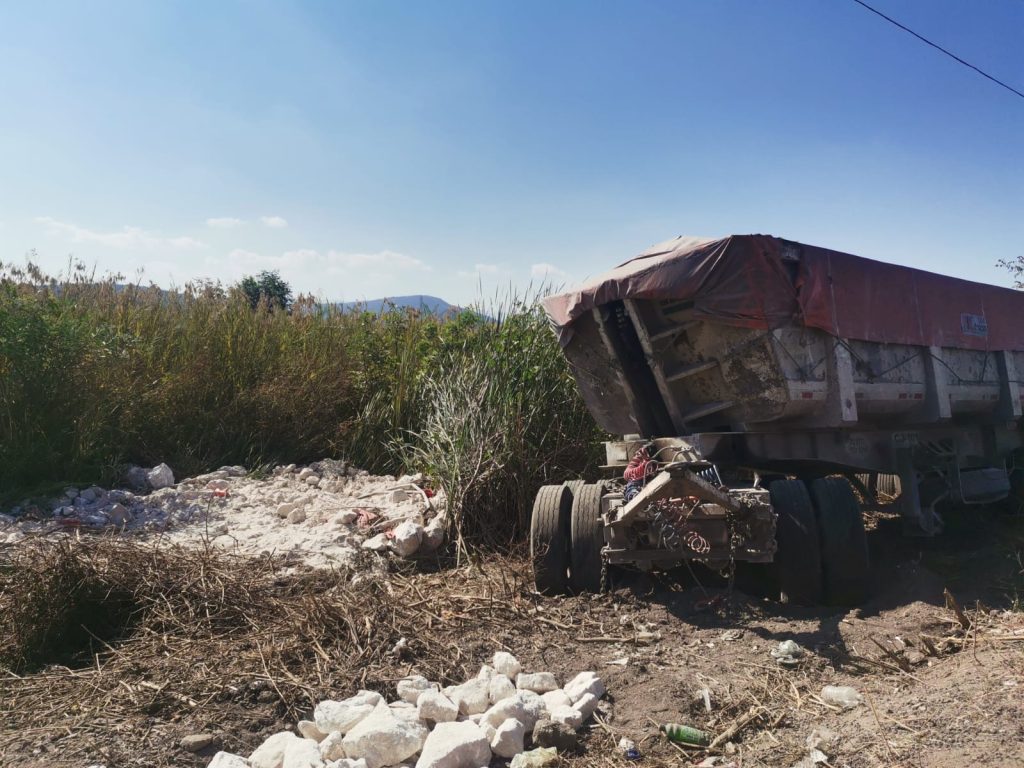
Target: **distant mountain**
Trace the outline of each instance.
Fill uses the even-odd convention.
[[[403,296],[387,297],[370,300],[339,303],[336,306],[343,311],[350,311],[356,309],[369,312],[378,313],[391,309],[405,309],[409,308],[436,315],[443,315],[449,312],[457,312],[462,309],[437,297],[426,295]]]

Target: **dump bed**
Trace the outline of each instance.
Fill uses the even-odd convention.
[[[602,427],[615,434],[682,435],[697,431],[752,431],[846,427],[901,428],[938,423],[1004,423],[1022,416],[1018,370],[1024,371],[1024,293],[889,264],[764,235],[743,235],[714,240],[678,238],[654,247],[574,291],[548,298],[545,305],[588,407]]]

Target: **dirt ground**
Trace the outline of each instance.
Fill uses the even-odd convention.
[[[814,732],[826,766],[1024,766],[1024,618],[1018,590],[1024,591],[1024,521],[985,511],[949,517],[947,534],[931,541],[901,538],[895,517],[875,516],[869,533],[875,572],[875,598],[856,610],[790,607],[739,592],[701,573],[618,574],[609,595],[543,598],[531,592],[525,559],[493,560],[440,570],[429,564],[379,577],[372,616],[365,607],[365,634],[380,648],[364,648],[356,625],[352,659],[330,649],[312,671],[308,663],[278,674],[257,661],[222,680],[217,674],[218,660],[231,667],[231,646],[165,653],[173,662],[132,652],[132,639],[111,646],[77,668],[53,667],[0,680],[0,766],[205,766],[216,746],[246,755],[272,732],[291,727],[317,700],[368,687],[392,694],[396,679],[412,672],[451,682],[469,676],[499,648],[513,652],[529,670],[554,672],[562,681],[587,668],[601,673],[610,691],[597,723],[584,730],[581,754],[562,758],[567,766],[679,766],[690,765],[793,766],[808,756],[808,739]],[[692,724],[720,737],[712,750],[678,747],[658,736],[658,723]],[[819,695],[824,685],[851,685],[863,695],[863,703],[846,711],[824,702]],[[779,666],[769,652],[790,638],[807,651],[794,667]],[[178,747],[182,735],[215,732],[215,746],[194,755]],[[623,735],[638,742],[642,760],[629,763],[615,747]],[[316,582],[323,595],[333,595],[351,575],[338,572]],[[390,647],[399,636],[409,638],[408,652],[392,655]],[[186,675],[185,666],[206,668],[204,675]],[[337,596],[352,601],[354,586]],[[238,656],[251,649],[239,641]]]

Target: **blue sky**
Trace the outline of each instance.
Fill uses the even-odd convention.
[[[571,283],[600,272],[669,236],[762,232],[973,279],[1009,284],[995,260],[1024,254],[1024,102],[847,0],[759,0],[424,2],[13,2],[0,6],[0,260],[18,261],[32,248],[45,268],[59,270],[70,254],[100,268],[169,285],[201,276],[229,281],[262,269],[277,269],[294,287],[335,301],[423,292],[466,303],[482,291],[544,279]],[[878,8],[1024,91],[1024,3],[1019,0],[872,0]]]

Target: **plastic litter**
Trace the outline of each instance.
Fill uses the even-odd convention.
[[[621,738],[618,744],[618,748],[627,760],[639,760],[642,756],[635,742],[627,738]]]
[[[805,653],[804,649],[793,640],[787,640],[780,642],[778,647],[769,653],[780,665],[787,666],[794,666],[798,664],[800,659]]]
[[[822,700],[830,704],[840,706],[846,709],[854,707],[862,703],[863,699],[862,695],[854,688],[850,686],[833,686],[829,685],[823,687],[820,696]]]
[[[673,723],[660,725],[660,730],[670,741],[698,746],[707,746],[710,742],[710,736],[707,732],[685,725]]]

